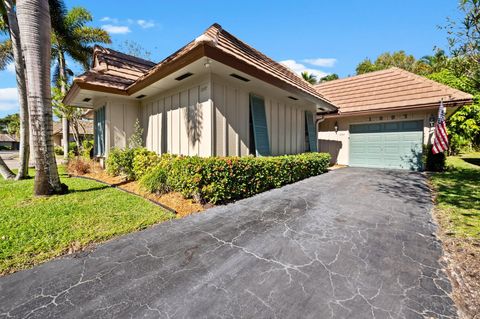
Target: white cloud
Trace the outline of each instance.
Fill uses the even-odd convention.
[[[321,70],[309,68],[302,64],[292,59],[288,60],[286,60],[278,62],[280,63],[287,67],[299,75],[303,72],[307,72],[314,75],[319,79],[329,74]]]
[[[155,26],[155,22],[151,20],[146,21],[148,20],[139,19],[138,21],[137,19],[137,23],[141,28],[145,29],[150,28]]]
[[[18,110],[18,96],[17,89],[15,88],[0,88],[0,111],[14,111]]]
[[[131,32],[130,28],[127,26],[119,26],[108,24],[104,25],[102,25],[102,29],[103,29],[109,33],[114,34],[125,34]]]
[[[114,18],[112,18],[107,16],[102,18],[101,17],[100,21],[103,22],[118,23],[119,21],[118,19]]]
[[[337,60],[334,58],[316,58],[312,59],[305,59],[301,61],[304,62],[308,64],[317,66],[322,67],[332,67],[336,64]]]

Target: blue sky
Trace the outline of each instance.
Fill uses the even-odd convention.
[[[454,0],[411,0],[393,1],[389,0],[339,1],[255,1],[251,0],[235,1],[174,1],[138,0],[132,5],[127,5],[127,1],[111,0],[65,0],[68,7],[83,6],[90,10],[94,17],[93,25],[103,27],[111,32],[113,41],[112,47],[116,48],[126,40],[135,41],[150,52],[152,61],[159,61],[199,35],[214,22],[221,24],[223,28],[277,61],[283,61],[295,71],[308,70],[319,75],[336,73],[343,77],[354,74],[356,65],[366,57],[374,58],[385,51],[404,50],[418,58],[432,53],[434,47],[447,48],[446,33],[437,26],[446,24],[446,17],[459,18],[458,2]],[[17,111],[15,80],[12,66],[5,71],[0,71],[0,117]],[[82,72],[78,65],[75,70]]]

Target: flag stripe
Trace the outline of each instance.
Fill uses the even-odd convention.
[[[445,119],[445,109],[443,105],[443,101],[441,101],[439,109],[437,122],[435,126],[434,139],[432,149],[433,153],[435,154],[446,151],[448,148],[448,137]]]

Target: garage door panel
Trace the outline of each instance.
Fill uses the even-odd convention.
[[[356,166],[369,167],[411,169],[417,170],[421,168],[421,159],[423,136],[423,121],[410,121],[408,122],[400,122],[354,125],[350,126],[350,166]]]

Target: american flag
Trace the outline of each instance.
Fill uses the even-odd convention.
[[[438,113],[438,118],[436,124],[435,123],[434,140],[432,150],[434,154],[440,153],[446,151],[448,148],[448,138],[445,119],[445,114],[446,110],[443,104],[443,101],[441,101]]]

